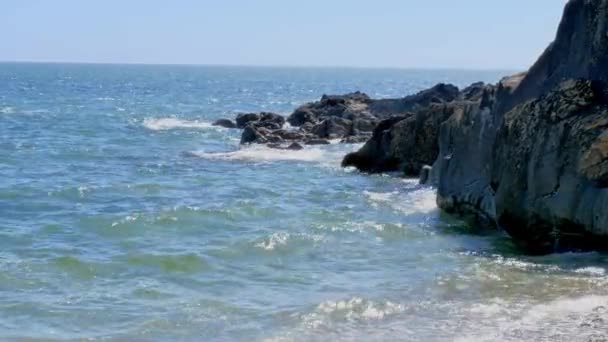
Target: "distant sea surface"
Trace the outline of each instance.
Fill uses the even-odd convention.
[[[341,156],[361,146],[333,144],[288,153],[259,146],[238,147],[240,132],[211,126],[213,120],[249,111],[272,111],[288,115],[296,106],[323,96],[361,90],[373,97],[401,97],[445,81],[462,87],[476,81],[494,82],[509,72],[472,71],[96,65],[0,63],[0,341],[327,341],[346,340],[369,341],[486,341],[507,340],[586,341],[605,336],[608,325],[608,280],[606,256],[594,253],[523,257],[502,232],[479,233],[437,210],[434,189],[391,175],[368,175],[340,167]]]

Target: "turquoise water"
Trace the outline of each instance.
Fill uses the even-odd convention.
[[[0,64],[0,340],[35,341],[145,341],[258,340],[262,341],[407,340],[585,340],[602,336],[608,326],[606,256],[595,253],[522,257],[501,232],[475,232],[436,210],[433,189],[390,175],[367,175],[339,167],[342,156],[360,145],[332,145],[287,152],[258,147],[238,148],[239,132],[210,126],[214,118],[233,117],[235,112],[268,110],[287,114],[297,106],[325,94],[362,90],[375,97],[399,97],[443,81],[463,86],[478,80],[495,82],[504,72],[491,72],[159,66]]]

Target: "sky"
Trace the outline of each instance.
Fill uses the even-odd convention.
[[[566,0],[299,0],[0,0],[0,61],[75,62],[167,64],[210,64],[235,65],[381,67],[416,68],[500,69],[527,69],[553,40]]]

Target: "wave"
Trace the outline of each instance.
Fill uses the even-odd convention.
[[[255,247],[268,251],[272,251],[279,248],[284,248],[290,244],[293,245],[289,248],[293,249],[303,245],[312,243],[315,244],[323,241],[324,237],[322,235],[304,234],[306,233],[292,234],[287,232],[281,231],[273,233],[267,237],[256,243],[255,242]]]
[[[406,306],[388,301],[382,301],[378,302],[358,297],[353,297],[348,299],[334,301],[330,300],[321,303],[311,312],[297,316],[302,324],[309,329],[317,329],[323,327],[328,327],[345,322],[377,321],[382,320],[390,316],[404,312]]]
[[[381,192],[363,191],[363,192],[371,206],[376,208],[381,207],[388,207],[405,214],[423,213],[424,214],[433,212],[437,210],[436,197],[435,191],[431,188],[423,187],[416,189],[413,181],[407,180],[403,181],[410,184],[405,186],[403,190],[390,192]]]
[[[261,248],[265,250],[274,250],[276,246],[281,245],[286,245],[289,238],[290,238],[290,234],[286,232],[276,232],[278,233],[274,233],[267,238],[260,242],[255,245],[256,247]]]
[[[156,131],[169,130],[175,129],[190,128],[199,129],[216,128],[209,122],[202,121],[196,120],[186,120],[170,117],[166,118],[148,118],[143,120],[142,124],[145,128]]]
[[[605,320],[608,309],[608,296],[590,295],[576,298],[564,298],[530,306],[511,319],[505,318],[512,310],[501,301],[484,305],[477,305],[471,308],[471,315],[481,314],[486,323],[494,322],[494,326],[482,327],[477,326],[474,333],[466,333],[454,340],[459,341],[519,341],[523,336],[527,340],[546,340],[569,341],[574,340],[578,341],[605,340],[606,336]]]
[[[295,151],[289,150],[283,150],[270,148],[262,145],[257,145],[253,146],[247,146],[232,152],[215,152],[217,153],[195,151],[190,154],[203,158],[236,161],[257,161],[261,162],[278,161],[294,161],[317,162],[335,160],[336,156],[332,152],[316,147],[305,147],[304,149]]]
[[[0,107],[0,113],[5,114],[11,114],[15,112],[14,107],[6,106],[8,107]]]

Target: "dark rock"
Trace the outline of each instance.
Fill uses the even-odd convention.
[[[324,139],[309,139],[305,141],[306,146],[307,145],[329,145],[330,143],[328,140]]]
[[[242,134],[240,143],[243,144],[257,143],[264,144],[269,142],[268,135],[270,135],[270,131],[263,127],[258,127],[253,124],[250,124],[245,127]]]
[[[298,108],[289,116],[288,121],[292,126],[302,126],[306,124],[314,125],[316,122],[316,116],[312,108],[308,106],[303,106]]]
[[[287,148],[289,150],[302,150],[303,148],[304,147],[300,144],[296,142],[292,142]]]
[[[373,113],[379,118],[386,118],[392,116],[409,112],[413,112],[426,107],[433,103],[441,103],[450,102],[456,100],[460,95],[459,89],[453,85],[440,83],[429,89],[424,90],[416,94],[399,99],[387,99],[375,100],[369,104],[369,111]]]
[[[307,123],[315,124],[330,117],[335,117],[346,118],[350,120],[356,117],[360,117],[370,119],[375,117],[368,112],[368,105],[372,101],[365,93],[358,92],[342,95],[323,95],[320,101],[306,104],[298,108],[288,117],[287,121],[293,126],[301,126]]]
[[[353,166],[362,171],[367,172],[375,172],[394,171],[398,166],[399,162],[390,156],[388,153],[391,136],[391,129],[395,124],[412,116],[414,114],[409,114],[406,116],[397,116],[381,121],[374,130],[372,137],[359,151],[347,154],[342,162],[342,167],[348,167]]]
[[[269,121],[265,121],[260,120],[251,123],[249,123],[257,127],[263,127],[270,130],[280,130],[282,127],[283,126],[275,122]]]
[[[285,140],[304,140],[307,136],[304,132],[298,131],[281,130],[277,130],[273,131],[273,134],[280,137]]]
[[[352,135],[369,134],[371,134],[378,123],[378,121],[376,120],[360,119],[356,119],[352,121]]]
[[[432,178],[438,180],[438,205],[446,211],[470,218],[477,224],[502,227],[529,253],[544,253],[571,249],[608,248],[608,166],[607,155],[608,103],[604,84],[608,81],[608,0],[569,0],[555,40],[527,73],[504,79],[495,87],[484,91],[479,106],[453,115],[441,125],[440,153],[433,167]]]
[[[391,118],[380,123],[376,128],[372,137],[360,150],[347,156],[343,165],[354,166],[365,172],[401,171],[410,176],[418,176],[421,169],[424,165],[432,164],[437,158],[439,151],[439,136],[441,124],[453,114],[461,113],[471,107],[477,107],[479,102],[460,100],[453,93],[454,88],[447,86],[439,86],[432,92],[422,92],[420,97],[427,106],[418,106],[416,112],[404,116]],[[442,103],[439,97],[429,95],[436,94],[437,89],[442,89],[437,93],[446,95],[445,98],[452,101]]]
[[[352,121],[345,119],[337,117],[329,117],[320,123],[314,126],[311,132],[315,135],[320,138],[335,139],[347,136],[351,133],[353,124]]]
[[[307,122],[307,123],[302,124],[299,128],[300,131],[305,132],[311,132],[313,128],[316,125],[311,122]]]
[[[284,117],[280,115],[275,113],[265,112],[261,112],[259,115],[259,120],[262,122],[270,122],[275,124],[280,128],[282,128],[286,121]]]
[[[236,120],[236,124],[237,128],[243,129],[248,123],[252,122],[257,121],[260,119],[260,115],[255,113],[242,113],[237,115]]]
[[[596,81],[565,81],[554,91],[538,99],[518,106],[505,115],[504,122],[497,134],[492,169],[492,183],[495,189],[496,218],[509,234],[525,244],[526,248],[534,252],[551,252],[556,249],[575,247],[580,242],[588,244],[594,235],[608,235],[608,174],[608,103],[604,85]]]
[[[371,135],[364,134],[366,135],[357,135],[351,136],[344,138],[339,142],[341,143],[350,144],[354,144],[363,143],[367,141],[371,138]]]
[[[432,179],[431,175],[432,169],[432,167],[428,165],[424,165],[421,170],[420,173],[419,179],[419,183],[423,185],[426,185],[432,182],[431,179]]]
[[[447,212],[461,216],[477,227],[496,227],[495,212],[495,205],[493,197],[493,190],[490,185],[491,177],[491,171],[490,167],[497,130],[502,121],[501,116],[496,114],[495,106],[508,98],[521,79],[520,75],[505,78],[496,86],[487,87],[478,105],[468,107],[464,110],[451,116],[440,125],[439,144],[439,154],[433,165],[432,178],[437,181],[437,200],[438,206]]]
[[[480,101],[486,88],[486,85],[482,82],[478,82],[472,84],[464,89],[463,89],[461,93],[462,99],[470,101]]]
[[[567,4],[555,39],[528,72],[527,76],[523,79],[511,98],[501,109],[505,112],[513,107],[530,99],[538,97],[554,89],[558,84],[567,79],[582,79],[597,80],[608,82],[608,12],[608,0],[571,0]]]
[[[371,102],[370,97],[366,94],[358,91],[356,92],[343,95],[323,95],[321,99],[321,104],[326,105],[333,106],[341,104],[346,104],[350,102],[357,102],[366,103]]]
[[[231,120],[222,118],[215,121],[212,125],[214,126],[218,126],[226,128],[235,128],[237,127],[235,123]]]

